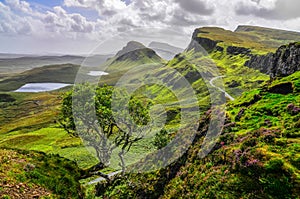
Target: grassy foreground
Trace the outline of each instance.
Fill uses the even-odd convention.
[[[125,198],[129,196],[135,198],[299,198],[300,194],[300,155],[299,129],[300,121],[300,71],[291,76],[278,80],[259,89],[246,93],[235,101],[228,104],[226,113],[227,119],[221,136],[217,144],[209,155],[201,159],[198,154],[210,119],[210,111],[205,115],[200,122],[199,134],[186,154],[175,163],[164,169],[150,173],[128,175],[125,179],[116,180],[114,184],[104,191],[99,187],[99,196],[113,198]]]

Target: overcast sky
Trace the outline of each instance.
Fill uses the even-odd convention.
[[[31,0],[27,1],[17,0],[0,0],[0,53],[24,53],[45,54],[49,53],[72,54],[107,53],[113,52],[130,40],[136,40],[142,42],[146,45],[152,41],[164,41],[176,46],[185,48],[190,41],[194,29],[203,26],[219,26],[228,29],[234,30],[239,24],[264,26],[291,30],[300,31],[300,14],[299,10],[300,0],[180,0],[47,0]],[[93,50],[100,45],[99,49]]]

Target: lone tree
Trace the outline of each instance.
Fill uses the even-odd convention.
[[[82,177],[85,178],[95,175],[100,175],[110,182],[110,179],[108,175],[102,173],[100,170],[109,166],[112,152],[119,147],[120,151],[118,154],[120,161],[120,165],[122,169],[122,173],[125,174],[126,166],[124,158],[125,154],[129,152],[133,145],[142,139],[152,129],[147,126],[151,121],[149,114],[149,110],[152,104],[152,103],[144,99],[133,96],[130,97],[125,91],[117,90],[110,86],[94,87],[88,84],[82,84],[80,85],[76,85],[73,90],[66,93],[64,97],[59,118],[59,122],[68,133],[74,136],[80,136],[84,141],[86,145],[93,148],[99,163],[88,169],[86,171]],[[112,104],[113,96],[118,96],[113,99],[117,101]]]

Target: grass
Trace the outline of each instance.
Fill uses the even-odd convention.
[[[128,174],[127,178],[118,180],[106,190],[102,197],[122,198],[126,196],[148,198],[227,198],[299,198],[300,192],[299,152],[300,148],[299,135],[300,104],[299,91],[300,71],[290,76],[277,80],[263,87],[244,94],[234,101],[227,104],[227,120],[220,138],[213,150],[207,157],[201,159],[198,155],[203,139],[200,133],[186,154],[177,161],[166,168],[151,173],[135,174]],[[283,82],[292,82],[294,86],[294,92],[284,95],[269,92],[270,87],[278,85]],[[202,126],[208,125],[210,116],[206,114],[200,122]]]
[[[252,50],[256,54],[263,54],[276,51],[278,47],[282,45],[300,40],[300,36],[298,33],[286,31],[281,31],[273,29],[264,28],[256,27],[250,27],[238,30],[239,31],[234,32],[220,28],[212,27],[206,27],[198,29],[202,32],[197,35],[200,37],[207,38],[216,41],[221,41],[218,45],[226,48],[228,46],[236,46],[248,48]]]
[[[203,56],[190,52],[186,52],[166,63],[159,59],[150,59],[142,53],[142,59],[136,62],[127,60],[123,61],[110,60],[108,69],[109,75],[101,78],[100,84],[114,85],[125,73],[138,66],[147,63],[158,65],[151,77],[140,75],[139,71],[134,71],[126,76],[134,84],[142,85],[147,79],[158,77],[162,78],[172,86],[168,88],[157,84],[142,86],[135,94],[141,97],[152,96],[154,104],[164,104],[167,115],[167,129],[175,133],[180,129],[180,103],[184,103],[184,108],[189,109],[196,106],[200,108],[200,114],[204,114],[210,107],[211,103],[217,103],[217,99],[211,99],[209,91],[213,90],[208,81],[211,77],[225,75],[223,82],[216,82],[218,86],[223,87],[232,95],[238,99],[227,106],[227,122],[235,124],[225,129],[223,135],[215,150],[207,157],[200,160],[197,155],[201,146],[202,137],[198,137],[195,143],[179,161],[161,170],[146,174],[128,175],[126,179],[119,179],[103,194],[108,197],[122,198],[131,197],[150,197],[175,198],[183,196],[190,198],[237,198],[241,196],[245,198],[252,198],[258,195],[263,198],[273,197],[277,195],[292,197],[298,194],[297,189],[299,182],[299,114],[293,115],[293,110],[288,110],[288,106],[293,104],[294,108],[299,106],[299,72],[286,78],[275,81],[261,89],[255,89],[268,82],[269,77],[257,71],[244,67],[244,63],[250,58],[245,55],[234,56],[215,51],[208,56]],[[78,163],[79,168],[87,168],[97,163],[92,149],[83,147],[81,140],[67,134],[56,122],[62,97],[62,92],[43,93],[3,93],[0,102],[0,147],[19,149],[10,153],[23,153],[18,150],[35,151],[26,153],[35,154],[44,162],[36,172],[24,177],[23,172],[19,177],[25,181],[45,188],[46,192],[64,195],[66,190],[54,186],[61,177],[72,185],[71,191],[75,190],[74,179],[67,172],[55,167],[54,161],[58,161],[58,167],[63,166],[65,160],[58,158],[56,154]],[[223,39],[221,44],[225,49],[230,45],[235,45],[251,48],[254,53],[261,54],[274,50],[275,43],[267,39],[263,33],[255,35],[245,32],[234,33],[216,28],[203,28],[201,35],[216,40]],[[74,81],[74,75],[76,67],[65,65],[60,67],[45,67],[26,72],[0,82],[0,90],[6,86],[5,90],[12,90],[28,82],[59,81]],[[147,154],[151,153],[154,149],[151,143],[153,138],[143,140],[140,144],[133,147],[126,160],[128,164],[134,164]],[[190,102],[191,95],[185,95],[186,89],[176,89],[176,83],[180,77],[185,77],[195,92],[199,104]],[[285,82],[292,82],[294,86],[294,92],[284,96],[280,94],[268,92],[272,87]],[[105,173],[119,169],[117,151],[113,153],[111,167]],[[18,178],[10,171],[3,176],[7,176],[13,181]],[[60,176],[51,180],[43,175],[49,171],[51,176]],[[66,76],[60,74],[64,67],[67,71]],[[208,80],[203,80],[201,74],[207,74]],[[177,70],[177,74],[172,74],[171,69]],[[73,169],[77,172],[78,168],[67,165]],[[28,162],[40,163],[30,159]],[[51,73],[51,79],[45,78]],[[55,169],[63,174],[55,173]],[[44,159],[40,155],[43,151]],[[243,96],[239,97],[245,91]],[[73,177],[79,174],[75,173]]]
[[[37,195],[44,198],[79,198],[82,193],[81,187],[79,183],[80,170],[75,163],[57,156],[34,152],[5,149],[0,149],[0,191],[0,195],[7,198],[15,198],[16,196],[29,198]]]
[[[0,111],[0,147],[6,147],[27,150],[31,150],[43,152],[50,154],[58,154],[66,158],[73,160],[77,160],[80,167],[85,168],[94,165],[96,161],[94,157],[82,144],[81,140],[78,138],[72,137],[65,132],[56,122],[61,100],[61,92],[52,92],[48,93],[28,93],[24,94],[20,93],[7,93],[17,101],[6,103],[0,103],[3,108]]]
[[[79,69],[79,66],[70,64],[65,64],[63,65],[54,65],[37,68],[17,74],[14,75],[5,79],[5,80],[0,81],[0,91],[4,92],[13,91],[28,83],[67,83],[71,84],[74,83],[75,78]]]

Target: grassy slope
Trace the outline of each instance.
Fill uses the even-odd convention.
[[[292,33],[288,31],[279,31],[275,29],[262,28],[258,27],[253,27],[246,29],[241,29],[234,32],[220,28],[212,27],[205,27],[198,29],[202,32],[197,36],[201,37],[208,38],[215,41],[222,41],[218,44],[221,46],[225,45],[225,47],[229,45],[243,47],[251,49],[256,53],[262,54],[266,53],[273,52],[282,45],[300,40],[300,33]]]
[[[200,159],[198,155],[203,138],[200,131],[194,144],[185,155],[176,163],[167,168],[153,173],[129,175],[127,179],[118,181],[106,191],[105,195],[114,198],[125,198],[129,196],[137,198],[155,198],[159,196],[163,198],[277,198],[296,198],[300,196],[299,148],[300,144],[299,140],[300,102],[300,71],[291,76],[277,81],[260,89],[253,90],[227,105],[227,124],[217,145],[207,157]],[[281,82],[292,82],[294,86],[294,92],[287,95],[283,95],[269,92],[269,87],[283,83]],[[209,113],[200,122],[205,126],[209,121]],[[291,105],[295,107],[291,111]],[[245,109],[241,115],[241,109]]]
[[[78,181],[80,174],[80,170],[77,166],[76,163],[56,156],[33,152],[23,151],[18,150],[0,149],[0,194],[1,198],[33,198],[37,197],[46,198],[79,198],[82,194],[80,185]]]
[[[21,74],[17,74],[10,77],[5,78],[4,80],[0,81],[0,91],[4,92],[11,91],[15,90],[28,83],[70,83],[70,84],[74,83],[74,82],[79,66],[70,64],[63,64],[65,65],[60,65],[46,66],[39,68],[38,68],[23,72]]]
[[[300,33],[298,32],[288,31],[284,30],[267,28],[254,26],[239,26],[235,31],[236,33],[240,33],[248,35],[255,35],[260,38],[260,42],[261,42],[265,45],[275,48],[278,48],[279,46],[294,42],[300,40]]]
[[[33,150],[50,153],[58,154],[66,158],[77,161],[80,166],[84,168],[93,165],[96,161],[94,158],[81,143],[80,139],[72,137],[65,132],[56,122],[62,97],[62,93],[58,92],[52,92],[48,93],[8,93],[17,100],[13,102],[0,103],[1,108],[0,111],[0,147],[7,147],[28,150]]]
[[[5,147],[13,145],[14,147],[29,150],[35,150],[59,154],[72,160],[76,159],[81,167],[86,167],[96,163],[95,159],[89,154],[85,148],[81,146],[80,140],[70,137],[62,130],[58,128],[53,122],[57,113],[55,109],[49,110],[55,103],[60,104],[58,95],[53,96],[46,94],[30,94],[28,98],[21,94],[14,94],[18,100],[2,110],[1,130],[1,139],[0,145]],[[229,92],[236,97],[243,92],[260,86],[268,77],[258,72],[243,66],[248,57],[234,56],[213,52],[210,56],[216,63],[222,75],[226,75],[225,81],[225,85]],[[157,73],[162,72],[170,67],[177,69],[183,75],[187,77],[191,75],[195,75],[194,71],[200,70],[210,72],[215,76],[214,72],[210,67],[210,62],[204,61],[202,65],[200,60],[196,61],[192,55],[188,53],[183,55],[194,60],[193,63],[189,63],[179,58],[176,58],[163,67],[158,69]],[[138,62],[120,62],[112,64],[109,69],[110,75],[103,77],[102,82],[113,84],[127,71],[131,68],[145,63],[149,63],[148,59],[142,60]],[[191,80],[191,84],[197,93],[201,110],[204,111],[209,108],[209,98],[207,88],[208,84],[200,80]],[[149,86],[144,92],[149,91],[154,94],[158,94],[155,100],[157,104],[167,102],[173,105],[176,101],[174,94],[166,89],[155,86]],[[268,46],[262,46],[258,42],[250,45],[260,53],[272,49]],[[181,117],[175,116],[173,121],[166,127],[172,130],[176,130],[176,121]],[[234,80],[238,80],[241,85],[235,88],[228,89],[228,85]],[[249,45],[251,36],[249,35],[241,37],[247,41],[242,41],[242,45]],[[36,106],[33,100],[44,101],[45,105],[41,110],[41,106]],[[133,78],[139,80],[142,78],[137,74],[133,74]],[[222,43],[225,48],[231,43]],[[229,35],[228,39],[236,39]],[[139,147],[135,151],[142,151]],[[15,119],[16,118],[17,123],[12,123]],[[18,110],[13,106],[19,106]],[[8,115],[12,120],[7,119]],[[156,62],[162,60],[154,60]],[[226,35],[222,38],[227,38]]]

